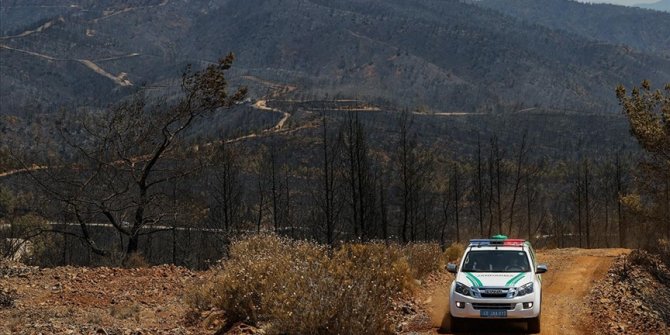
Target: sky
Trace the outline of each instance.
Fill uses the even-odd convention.
[[[619,5],[624,5],[628,6],[640,4],[645,3],[654,3],[660,1],[658,0],[577,0],[581,2],[598,3],[609,3]]]

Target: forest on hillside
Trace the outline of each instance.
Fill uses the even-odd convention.
[[[179,89],[179,71],[187,64],[206,66],[228,51],[234,51],[240,60],[228,78],[234,83],[249,86],[252,99],[266,95],[269,83],[293,87],[288,97],[301,100],[306,96],[341,96],[412,109],[422,107],[436,112],[503,113],[532,107],[583,113],[617,113],[617,103],[610,91],[618,84],[633,86],[643,79],[660,82],[670,77],[670,61],[665,46],[670,35],[669,14],[627,8],[622,19],[618,15],[623,9],[614,6],[574,4],[570,6],[542,6],[547,16],[565,18],[565,8],[578,24],[569,21],[578,32],[560,30],[541,16],[517,17],[457,0],[379,1],[264,0],[258,3],[227,1],[55,1],[51,7],[40,6],[41,0],[0,2],[0,18],[3,23],[0,50],[3,79],[0,83],[0,114],[22,117],[83,106],[103,109],[143,87],[151,88],[155,94],[171,94]],[[597,16],[622,22],[614,28],[622,30],[608,38],[598,24]]]
[[[203,268],[225,255],[230,241],[241,235],[265,232],[337,245],[349,241],[437,242],[440,246],[499,233],[527,238],[540,247],[642,247],[669,231],[667,79],[670,75],[668,14],[648,10],[554,0],[515,3],[453,0],[381,1],[265,0],[259,3],[232,1],[55,1],[0,1],[0,139],[0,228],[4,256],[32,249],[30,262],[42,265],[79,264],[118,264],[139,253],[150,263],[171,263]]]
[[[151,263],[174,263],[201,268],[225,254],[227,242],[239,235],[266,232],[335,245],[348,241],[436,242],[445,247],[452,243],[499,233],[526,238],[541,247],[643,247],[670,233],[667,118],[670,88],[653,90],[647,81],[628,95],[623,87],[616,92],[624,115],[622,124],[595,114],[590,122],[600,122],[611,129],[600,136],[576,138],[577,128],[566,139],[548,132],[559,123],[547,122],[548,116],[502,119],[480,121],[493,127],[487,131],[464,132],[460,124],[440,127],[434,116],[418,110],[386,111],[364,102],[352,100],[267,101],[263,116],[284,114],[286,124],[274,118],[252,118],[257,125],[246,134],[209,134],[201,130],[222,114],[234,113],[246,96],[246,89],[230,90],[224,76],[232,64],[232,55],[205,69],[187,73],[183,80],[184,93],[178,101],[166,101],[141,94],[121,102],[102,114],[92,111],[65,114],[51,126],[24,128],[25,133],[3,147],[3,171],[20,170],[2,178],[1,214],[7,241],[30,241],[37,254],[32,260],[42,265],[77,264],[109,264],[140,253]],[[4,253],[13,254],[22,246],[5,242]],[[28,146],[19,140],[28,136],[36,141]],[[625,134],[629,126],[634,136]]]

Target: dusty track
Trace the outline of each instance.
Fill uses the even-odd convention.
[[[569,334],[592,334],[592,321],[590,317],[587,298],[594,281],[604,278],[615,257],[630,251],[626,249],[557,249],[538,252],[540,262],[549,264],[549,271],[543,277],[542,334],[550,335]],[[449,326],[445,316],[448,311],[448,283],[433,287],[429,297],[425,301],[425,305],[430,314],[433,321],[433,330],[425,333],[449,334]],[[491,330],[501,330],[505,332],[496,334],[519,333],[525,333],[525,327],[523,323],[480,323],[471,329],[476,333],[486,333],[491,334]]]
[[[213,334],[217,328],[205,329],[201,323],[193,324],[187,322],[187,307],[184,301],[187,288],[207,280],[214,272],[193,272],[186,269],[170,266],[160,266],[143,269],[91,268],[63,267],[51,269],[34,270],[29,274],[6,277],[0,276],[0,290],[8,288],[15,293],[15,306],[11,308],[0,308],[0,334],[58,334],[77,333],[88,334],[99,333],[130,334],[132,330],[141,329],[143,334]],[[539,252],[540,261],[548,263],[550,270],[544,277],[544,288],[542,322],[543,334],[593,334],[592,321],[588,319],[587,296],[594,281],[603,278],[617,255],[629,252],[624,249],[558,249]],[[433,274],[425,280],[415,297],[420,305],[419,312],[408,321],[403,334],[424,335],[446,333],[438,330],[447,311],[448,301],[447,289],[453,276],[445,272]],[[525,324],[483,323],[476,332],[491,334],[491,329],[501,334],[525,332]]]

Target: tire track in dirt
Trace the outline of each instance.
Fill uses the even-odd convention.
[[[593,322],[588,305],[588,296],[595,282],[604,278],[616,257],[631,252],[627,249],[585,249],[569,248],[538,251],[538,259],[540,263],[546,263],[550,270],[543,275],[542,328],[541,334],[545,335],[582,334],[592,334]],[[423,334],[449,334],[448,314],[449,304],[448,289],[451,282],[445,282],[444,284],[433,288],[430,297],[425,304],[426,309],[430,314],[433,324],[433,330]],[[504,329],[504,333],[497,332],[496,334],[525,333],[525,327],[524,323],[480,322],[475,326],[477,333],[491,334],[491,330]]]
[[[591,334],[592,323],[588,301],[588,295],[593,286],[594,282],[604,278],[616,257],[630,251],[625,249],[559,249],[555,252],[547,251],[538,253],[539,261],[557,265],[555,270],[546,273],[543,277],[542,334],[550,335],[569,334]]]

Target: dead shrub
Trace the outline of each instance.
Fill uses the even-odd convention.
[[[331,272],[337,284],[334,299],[336,303],[335,310],[336,315],[329,328],[329,333],[336,334],[374,334],[393,333],[393,329],[388,319],[388,314],[392,307],[393,300],[404,290],[410,288],[413,283],[410,266],[401,248],[394,246],[387,246],[382,243],[371,243],[367,244],[345,244],[334,253],[331,263]]]
[[[268,333],[295,334],[374,334],[392,333],[392,328],[388,316],[393,298],[406,289],[411,281],[410,267],[400,248],[387,246],[383,244],[349,244],[334,250],[314,243],[290,240],[271,235],[260,235],[233,242],[230,247],[229,258],[223,262],[220,274],[214,278],[211,288],[206,290],[208,297],[195,297],[191,300],[193,308],[200,308],[207,304],[200,303],[210,298],[214,306],[225,311],[227,326],[241,321],[252,325],[264,327]]]
[[[655,277],[662,283],[666,285],[670,285],[670,272],[664,263],[663,259],[657,254],[651,254],[643,250],[637,249],[634,250],[627,256],[626,261],[631,265],[635,266],[635,265],[639,266]]]
[[[413,243],[407,245],[403,248],[405,256],[407,257],[412,274],[415,279],[422,279],[429,274],[445,267],[445,258],[439,245],[435,243]]]
[[[136,252],[129,255],[128,255],[124,261],[124,266],[127,268],[146,268],[150,267],[150,265],[146,260],[144,256],[140,252]]]
[[[95,325],[98,325],[102,323],[102,317],[98,311],[97,310],[89,313],[87,319],[88,323]]]
[[[234,242],[230,245],[229,258],[222,265],[222,271],[214,281],[211,292],[215,306],[225,311],[228,325],[241,321],[255,325],[271,322],[278,332],[282,332],[285,323],[296,320],[296,326],[301,326],[303,333],[321,332],[313,328],[324,326],[310,320],[326,310],[320,303],[325,298],[328,290],[332,290],[329,280],[320,280],[327,275],[327,253],[325,248],[312,243],[293,241],[272,235],[258,235]],[[290,332],[293,326],[285,330]]]
[[[132,317],[137,321],[139,321],[140,315],[140,306],[135,303],[130,304],[123,304],[113,305],[110,309],[110,315],[118,319],[123,320],[128,319]]]
[[[660,256],[660,257],[664,262],[667,267],[670,267],[670,240],[664,239],[659,239],[652,247],[648,248],[650,252],[654,253]]]
[[[8,289],[0,288],[0,308],[9,308],[14,307],[15,297],[15,296],[14,292]]]
[[[192,307],[196,310],[202,311],[211,309],[214,304],[214,297],[211,293],[213,284],[211,282],[203,281],[197,281],[199,282],[185,290],[182,297],[187,304]]]
[[[445,250],[444,254],[447,261],[448,262],[454,262],[460,259],[460,258],[463,254],[465,250],[465,248],[463,244],[454,242]]]

